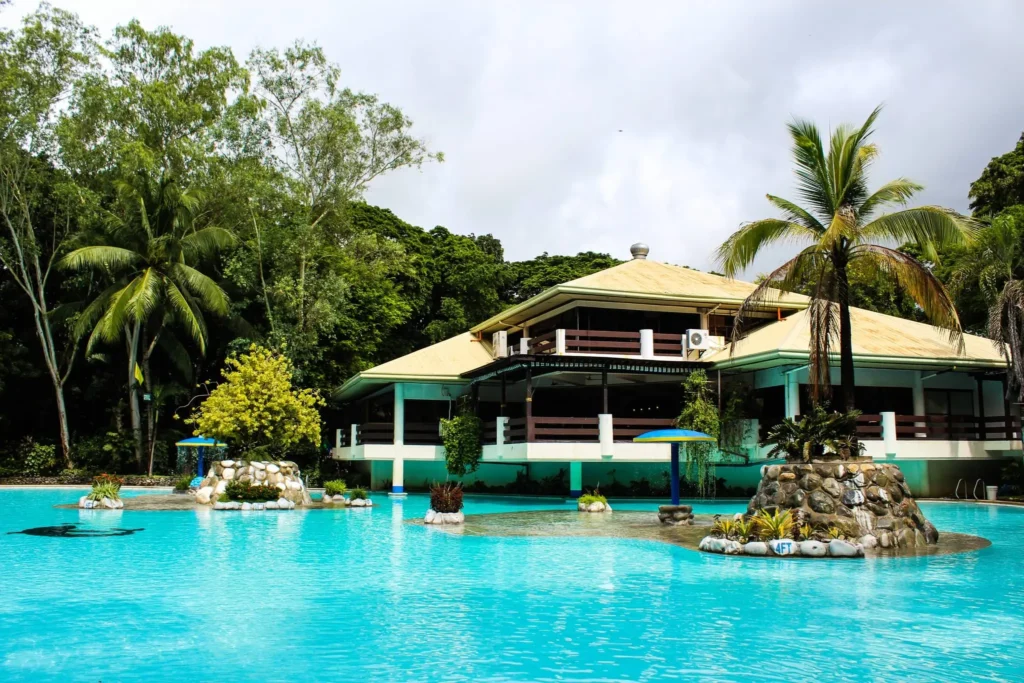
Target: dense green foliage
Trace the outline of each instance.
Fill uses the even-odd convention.
[[[599,493],[599,491],[595,489],[594,491],[585,493],[577,499],[577,504],[588,505],[592,503],[597,502],[607,505],[607,498]]]
[[[533,261],[505,262],[502,244],[490,235],[462,235],[440,226],[425,230],[361,200],[373,181],[391,171],[444,161],[414,131],[413,122],[399,107],[343,86],[340,71],[318,47],[299,41],[284,49],[256,49],[244,60],[220,45],[201,49],[185,36],[131,22],[103,36],[70,13],[44,5],[16,30],[0,31],[0,301],[0,471],[50,475],[63,470],[173,471],[173,443],[195,428],[173,418],[190,416],[228,357],[256,343],[288,357],[296,387],[328,396],[353,373],[455,334],[552,284],[586,275],[615,262],[607,255],[543,256]],[[288,456],[319,477],[321,461],[318,438],[313,446],[290,446]]]
[[[852,455],[859,455],[864,446],[856,440],[856,428],[859,411],[839,412],[829,412],[822,404],[815,404],[809,414],[801,416],[799,420],[788,418],[771,428],[764,443],[771,446],[769,457],[786,457],[787,460],[808,462],[813,458],[820,458],[827,453],[845,460]]]
[[[224,492],[230,501],[249,502],[265,502],[273,500],[277,500],[280,496],[281,492],[276,486],[252,483],[233,480],[228,483]]]
[[[346,482],[343,480],[332,480],[324,482],[325,495],[329,496],[344,495],[348,490]]]
[[[467,411],[460,414],[450,419],[441,419],[441,432],[444,448],[447,471],[452,475],[461,477],[477,470],[482,452],[482,436],[483,424],[481,419]]]

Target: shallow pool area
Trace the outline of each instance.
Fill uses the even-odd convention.
[[[1024,548],[1024,508],[924,502],[920,506],[940,530],[985,536],[992,547],[954,555],[828,562],[711,556],[655,541],[614,538],[504,537],[459,535],[403,521],[425,513],[428,497],[389,498],[377,493],[376,508],[266,512],[66,510],[51,506],[76,500],[86,489],[2,489],[0,527],[0,681],[127,681],[148,680],[305,681],[829,681],[898,680],[1003,681],[1024,679]],[[574,503],[556,499],[466,496],[466,514],[572,508]],[[9,533],[64,523],[87,529],[142,529],[128,536],[48,537]],[[698,514],[744,510],[743,500],[694,505]],[[616,510],[649,510],[654,525],[657,501],[613,502]]]

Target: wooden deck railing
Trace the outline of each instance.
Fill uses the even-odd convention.
[[[556,331],[553,330],[546,333],[533,337],[529,339],[529,353],[533,355],[541,354],[556,353]]]
[[[857,419],[856,434],[857,438],[864,440],[882,440],[881,414],[861,414]]]
[[[919,438],[935,440],[1011,440],[1020,438],[1020,420],[1012,416],[998,416],[985,419],[973,416],[927,415],[895,415],[897,439],[908,438]]]
[[[390,444],[394,442],[394,427],[393,423],[387,422],[370,422],[357,425],[357,445],[372,444]]]
[[[634,332],[577,330],[565,330],[566,344],[566,353],[573,353],[610,354],[619,355],[640,355],[640,331]]]
[[[440,432],[440,426],[439,422],[406,422],[404,434],[404,443],[412,445],[441,445],[442,443]]]
[[[684,349],[683,344],[683,335],[681,334],[654,332],[653,339],[654,354],[664,356],[678,356],[682,355]]]
[[[613,440],[627,442],[632,441],[634,437],[652,430],[674,428],[675,420],[671,418],[645,418],[613,417]]]

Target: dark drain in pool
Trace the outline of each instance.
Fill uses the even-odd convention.
[[[62,524],[64,525],[39,527],[13,532],[8,532],[8,535],[20,534],[49,537],[94,537],[126,536],[145,529],[127,529],[117,528],[99,529],[77,528],[78,524]]]

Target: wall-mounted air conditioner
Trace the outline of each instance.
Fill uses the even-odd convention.
[[[504,358],[508,355],[507,338],[507,331],[503,330],[492,333],[492,359]]]
[[[708,350],[712,348],[712,339],[707,329],[691,329],[686,331],[685,336],[685,346],[686,350]]]

